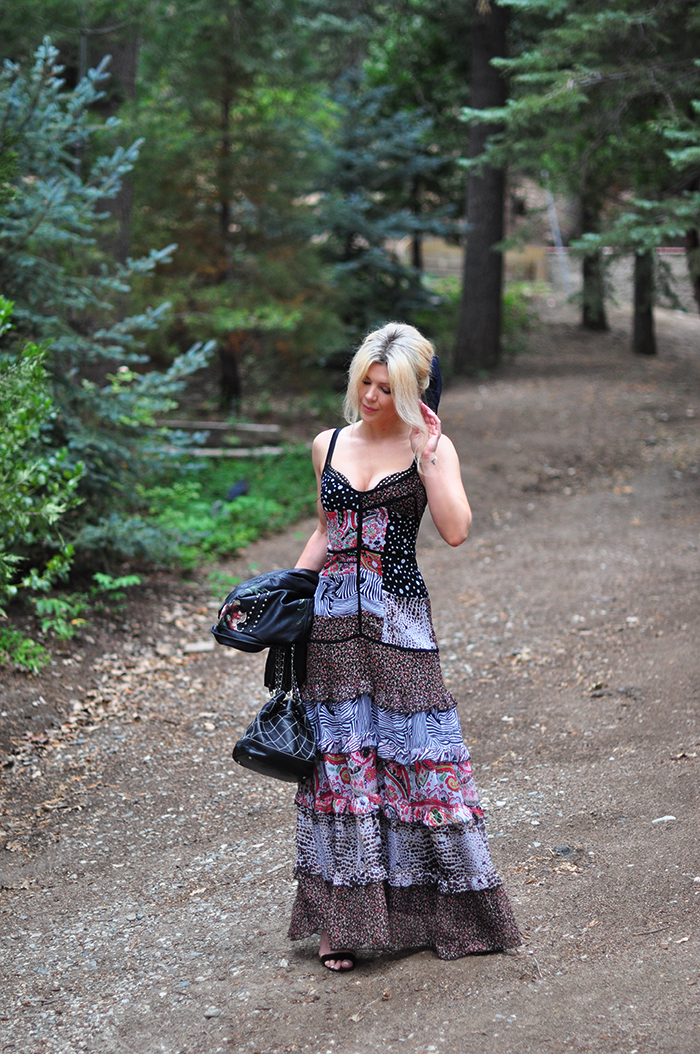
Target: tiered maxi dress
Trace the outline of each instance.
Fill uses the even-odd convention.
[[[443,959],[518,946],[521,940],[504,889],[491,861],[481,809],[453,698],[443,683],[428,594],[416,562],[415,542],[428,497],[415,465],[387,477],[369,491],[358,491],[331,464],[337,431],[331,441],[321,480],[321,500],[328,522],[328,553],[315,596],[315,613],[302,697],[316,735],[317,753],[314,775],[300,784],[297,794],[297,890],[288,937],[298,939],[327,930],[331,948],[397,949],[430,947]]]

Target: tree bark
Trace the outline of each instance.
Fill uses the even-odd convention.
[[[595,331],[605,331],[609,329],[605,308],[605,276],[603,259],[599,251],[583,257],[582,266],[582,308],[581,323],[584,328]],[[599,195],[590,189],[590,183],[588,188],[584,186],[581,198],[581,233],[597,233],[600,228],[600,214],[602,205]]]
[[[605,308],[604,267],[600,252],[583,257],[582,266],[583,287],[582,292],[582,326],[587,329],[597,331],[605,331],[609,330]]]
[[[498,366],[501,354],[501,328],[503,269],[503,254],[493,249],[494,244],[502,240],[504,233],[505,170],[487,166],[477,173],[469,172],[466,190],[466,237],[460,320],[453,365],[456,373],[470,373]],[[492,58],[506,56],[509,11],[493,1],[489,4],[479,4],[472,17],[471,32],[471,79],[470,106],[478,109],[504,105],[507,93],[506,83],[491,63]],[[488,137],[498,130],[495,126],[473,125],[469,131],[468,156],[475,159],[483,152]]]
[[[423,251],[423,242],[422,233],[418,230],[414,230],[411,242],[411,263],[413,268],[422,273],[424,268]],[[414,176],[411,182],[410,200],[412,213],[417,219],[421,211],[420,188],[420,180],[418,176]]]
[[[686,261],[694,297],[700,310],[700,237],[696,228],[691,228],[686,233],[685,241]]]
[[[653,313],[654,285],[654,255],[652,249],[641,252],[636,252],[634,260],[634,306],[633,329],[633,350],[636,354],[649,356],[657,354]]]
[[[219,402],[220,408],[230,413],[238,413],[240,409],[242,390],[238,360],[241,349],[241,342],[234,333],[229,333],[222,341],[217,344],[217,350],[220,367],[220,379]]]

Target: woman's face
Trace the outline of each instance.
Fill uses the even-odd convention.
[[[397,416],[390,385],[388,369],[385,364],[373,363],[369,368],[359,387],[359,404],[360,416],[363,421],[374,424],[378,423],[385,424]]]

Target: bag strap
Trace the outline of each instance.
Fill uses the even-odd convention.
[[[295,645],[274,646],[269,649],[264,675],[264,684],[273,694],[279,691],[292,692],[297,698],[299,695],[299,686],[304,684],[306,677],[306,659],[307,651],[305,643]]]
[[[324,470],[330,466],[332,457],[339,433],[342,428],[336,428],[333,433],[329,445],[324,465]]]

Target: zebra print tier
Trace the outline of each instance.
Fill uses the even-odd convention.
[[[483,821],[477,814],[468,822],[435,828],[421,823],[405,823],[389,819],[382,813],[359,816],[322,815],[300,805],[297,816],[297,876],[314,875],[333,885],[362,886],[375,882],[388,881],[391,886],[400,887],[433,883],[440,893],[458,893],[493,888],[501,883],[490,859]]]
[[[324,754],[350,753],[372,747],[379,758],[393,760],[402,765],[409,765],[417,761],[469,761],[470,755],[463,741],[456,708],[445,710],[430,709],[408,714],[385,709],[379,705],[367,692],[357,698],[339,703],[323,702],[306,702],[306,712],[313,728],[318,752]]]

